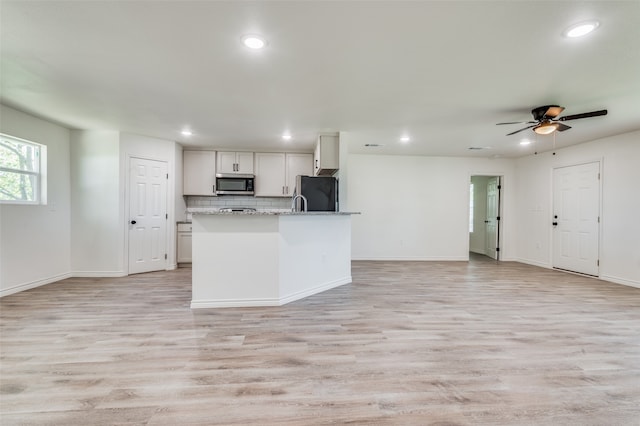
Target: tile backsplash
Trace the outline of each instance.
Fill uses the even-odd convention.
[[[291,205],[291,198],[275,197],[258,197],[234,195],[225,195],[216,197],[196,196],[185,196],[187,208],[202,207],[218,208],[227,207],[247,207],[254,208],[258,210],[285,209],[289,209]]]

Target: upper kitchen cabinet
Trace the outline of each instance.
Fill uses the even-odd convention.
[[[312,154],[289,153],[255,153],[255,169],[256,181],[255,196],[284,197],[291,197],[295,188],[295,179],[297,175],[312,175],[313,171],[313,158]]]
[[[222,174],[254,174],[254,156],[253,152],[217,152],[217,173]]]
[[[213,196],[216,195],[215,190],[216,158],[216,151],[183,151],[183,195]]]
[[[314,154],[314,175],[319,176],[332,176],[339,168],[339,139],[337,135],[320,135],[316,147]]]
[[[292,196],[295,189],[296,182],[296,178],[298,175],[311,176],[313,175],[313,154],[288,153],[286,156],[286,196]]]

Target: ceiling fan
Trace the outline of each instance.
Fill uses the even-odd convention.
[[[538,134],[545,135],[553,133],[555,131],[564,131],[570,129],[571,127],[560,122],[572,120],[607,115],[607,109],[559,117],[565,108],[557,105],[547,105],[534,108],[531,112],[535,121],[513,122],[497,123],[497,125],[520,124],[531,124],[528,126],[507,134],[507,136],[512,135],[531,128]]]

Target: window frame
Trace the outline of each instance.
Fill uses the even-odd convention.
[[[15,168],[0,166],[0,172],[3,172],[33,178],[33,188],[34,200],[8,200],[0,199],[0,204],[17,205],[33,205],[46,204],[46,198],[44,189],[46,188],[44,180],[46,166],[46,146],[35,142],[0,132],[0,138],[4,139],[8,139],[22,144],[31,146],[34,150],[34,155],[38,158],[34,163],[37,171],[26,170]]]

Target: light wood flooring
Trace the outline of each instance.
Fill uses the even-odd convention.
[[[282,307],[190,310],[190,268],[111,279],[69,279],[1,299],[0,420],[1,425],[210,425],[219,424],[304,425],[345,424],[408,425],[640,425],[640,289],[516,263],[498,263],[475,255],[472,262],[353,262],[353,283]]]

